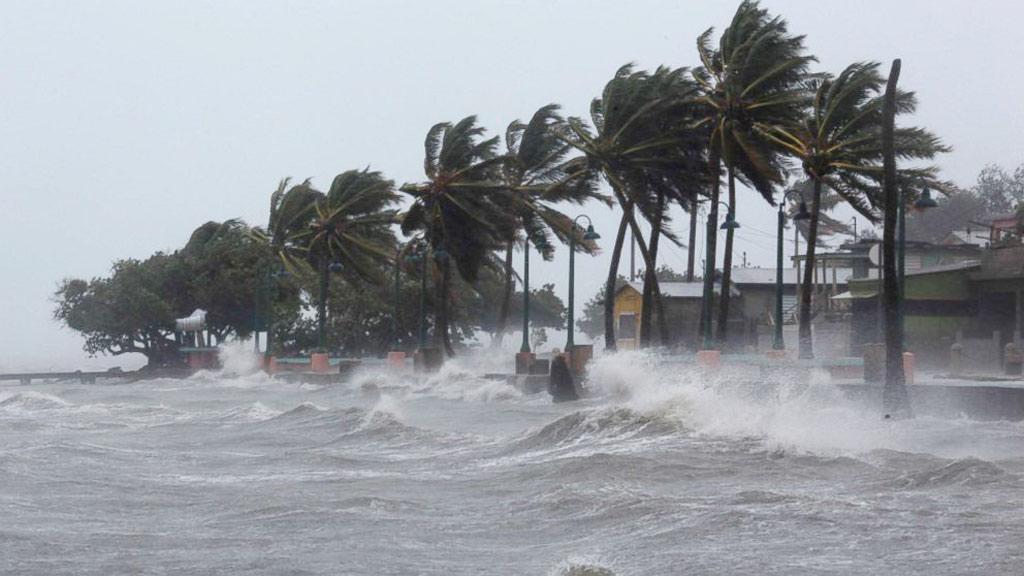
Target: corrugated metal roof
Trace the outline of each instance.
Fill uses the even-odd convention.
[[[659,285],[661,292],[665,297],[674,298],[702,298],[703,294],[703,282],[660,282]],[[626,284],[639,293],[643,293],[643,284],[640,282],[627,282]],[[720,294],[720,282],[714,282],[714,294]],[[736,296],[741,294],[734,286],[731,291],[731,295]]]

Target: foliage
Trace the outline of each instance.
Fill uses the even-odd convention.
[[[978,176],[977,182],[971,190],[975,196],[983,200],[987,211],[992,214],[1006,214],[1014,211],[1019,204],[1024,201],[1024,164],[1020,165],[1011,173],[997,165],[989,164],[982,169]]]

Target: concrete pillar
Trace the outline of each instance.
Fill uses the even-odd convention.
[[[950,348],[949,369],[949,374],[956,375],[964,374],[964,357],[963,346],[959,341],[955,341]]]
[[[442,367],[444,360],[444,354],[442,349],[437,347],[425,347],[416,351],[414,355],[414,368],[416,372],[426,372],[424,373],[437,372]]]
[[[879,383],[884,382],[885,378],[885,361],[886,354],[885,345],[880,343],[870,343],[864,345],[864,349],[863,353],[864,359],[864,378],[866,382]]]
[[[721,353],[717,350],[701,350],[696,353],[697,363],[700,368],[711,371],[716,371],[720,368],[721,360]]]
[[[574,345],[568,352],[569,355],[568,359],[570,368],[574,375],[580,375],[585,373],[587,365],[593,356],[593,345],[587,344],[582,345]]]
[[[1004,355],[1004,374],[1009,375],[1018,376],[1022,374],[1022,364],[1024,364],[1024,355],[1022,355],[1021,349],[1015,342],[1010,342],[1005,346]]]
[[[271,375],[275,374],[279,372],[278,362],[276,357],[272,356],[269,359],[266,370]]]
[[[330,371],[330,365],[328,353],[315,353],[311,355],[311,371],[315,373],[326,373]]]
[[[530,374],[532,365],[536,358],[534,353],[530,352],[518,352],[515,356],[515,374],[519,375],[522,374]]]
[[[903,365],[905,384],[910,385],[915,384],[915,357],[913,352],[903,352]]]
[[[403,351],[389,351],[387,358],[387,367],[394,369],[400,369],[405,367],[407,354]]]

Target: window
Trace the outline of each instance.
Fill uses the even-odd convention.
[[[636,317],[635,313],[623,313],[618,316],[618,334],[617,338],[622,339],[635,339],[637,336],[636,323]]]

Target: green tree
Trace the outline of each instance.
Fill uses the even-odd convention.
[[[777,187],[785,181],[783,157],[776,145],[755,130],[755,126],[787,125],[800,118],[806,99],[804,85],[813,57],[805,54],[804,37],[791,35],[784,20],[770,15],[756,0],[746,0],[739,5],[729,26],[724,31],[716,48],[712,48],[713,29],[708,29],[696,40],[702,66],[694,70],[693,75],[699,85],[706,115],[703,122],[709,129],[709,174],[712,181],[710,219],[717,223],[721,164],[725,166],[728,184],[728,201],[734,215],[737,211],[736,178],[744,180],[772,204]],[[730,297],[727,289],[719,300],[717,339],[726,342]],[[726,233],[722,279],[723,285],[730,285],[733,252],[734,230],[729,228]],[[713,268],[717,246],[717,231],[711,231],[708,238],[709,268]]]
[[[811,105],[799,122],[789,125],[767,124],[757,125],[757,129],[800,161],[804,172],[813,184],[810,222],[801,294],[799,336],[801,358],[813,358],[810,322],[813,273],[823,190],[826,186],[870,221],[877,221],[882,200],[881,184],[883,174],[881,134],[883,116],[880,90],[884,82],[876,63],[857,63],[849,66],[837,76],[819,75],[808,82],[813,96]],[[931,160],[936,154],[950,150],[935,136],[922,128],[898,127],[893,134],[896,156],[905,160]],[[949,184],[936,180],[937,169],[929,166],[903,168],[899,171],[900,185],[904,190],[905,202],[914,201],[916,192],[926,187],[946,191]],[[896,95],[896,113],[911,114],[917,108],[914,93],[899,91]]]
[[[506,158],[497,154],[498,138],[482,139],[485,130],[476,124],[476,116],[470,116],[455,124],[440,123],[430,128],[425,141],[425,182],[403,185],[400,190],[413,197],[413,202],[402,220],[402,233],[420,232],[433,251],[438,303],[435,325],[435,338],[449,356],[454,355],[449,328],[448,306],[451,282],[451,263],[453,259],[461,277],[469,283],[475,283],[484,265],[494,265],[493,252],[505,248],[515,226],[514,220],[502,204],[504,186],[499,171]]]
[[[647,269],[657,267],[649,248],[657,246],[656,236],[664,235],[675,241],[675,237],[668,228],[667,207],[669,202],[689,203],[705,189],[705,139],[694,129],[696,88],[685,69],[658,68],[655,72],[636,71],[628,65],[622,67],[606,85],[601,96],[592,101],[590,111],[592,127],[588,127],[580,118],[570,118],[561,130],[562,137],[586,157],[586,167],[605,178],[622,210],[606,283],[606,293],[613,293],[627,225],[634,231]],[[605,301],[605,349],[615,350],[615,340],[611,298]],[[652,247],[645,244],[635,216],[636,209],[652,226]],[[655,278],[651,277],[651,295],[659,295]]]

